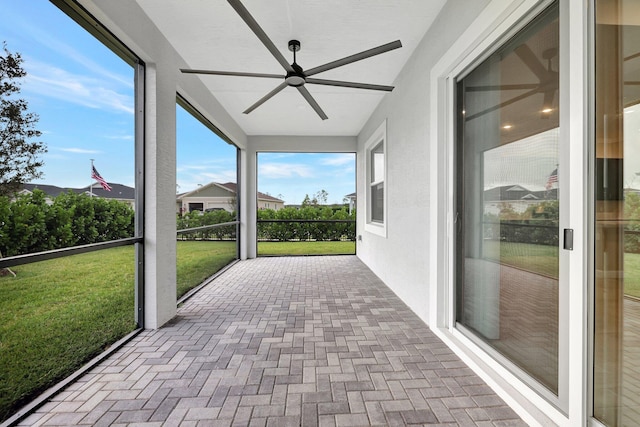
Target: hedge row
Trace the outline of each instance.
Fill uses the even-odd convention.
[[[134,233],[134,211],[128,204],[114,200],[109,200],[71,192],[61,194],[49,201],[45,193],[36,189],[33,193],[18,195],[13,201],[7,197],[0,197],[0,250],[4,256],[18,255],[132,237]]]
[[[50,200],[44,192],[36,189],[33,193],[16,196],[14,200],[0,196],[0,250],[4,256],[10,256],[120,239],[134,236],[134,211],[127,203],[70,192],[64,193]],[[355,223],[303,223],[294,220],[355,220],[355,213],[349,214],[346,208],[336,208],[313,206],[306,206],[301,209],[287,208],[276,211],[270,209],[258,210],[258,220],[287,220],[292,222],[280,223],[258,223],[258,240],[277,241],[314,240],[324,241],[355,240]],[[236,213],[219,210],[208,212],[195,211],[177,217],[177,229],[181,230],[215,224],[235,221]],[[178,239],[195,240],[236,240],[236,225],[231,225],[201,231],[179,234]]]
[[[559,241],[559,229],[556,221],[547,221],[522,220],[520,221],[502,221],[498,223],[485,223],[484,238],[492,240],[498,240],[505,242],[523,243],[541,245],[557,246]]]
[[[208,212],[194,211],[177,216],[177,230],[182,230],[216,224],[231,222],[236,220],[236,216],[235,212],[228,212],[224,210],[217,210]],[[183,240],[236,240],[236,225],[229,225],[196,232],[178,233],[178,239]]]
[[[331,241],[346,240],[355,241],[356,230],[355,222],[343,223],[319,222],[315,223],[303,222],[296,222],[296,220],[355,220],[355,212],[349,213],[346,208],[334,209],[329,207],[307,206],[300,209],[292,208],[286,208],[279,210],[264,209],[258,211],[258,240],[269,241],[296,241],[300,240],[313,241]],[[285,220],[291,222],[259,222],[262,220]]]

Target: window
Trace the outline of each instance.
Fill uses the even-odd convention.
[[[385,190],[386,182],[386,119],[373,134],[365,145],[366,159],[366,171],[367,177],[365,181],[367,186],[366,191],[366,211],[367,217],[365,225],[365,230],[381,236],[386,237],[386,204],[387,191]]]
[[[176,273],[178,302],[187,297],[201,284],[203,279],[211,276],[227,265],[239,258],[239,229],[237,220],[239,207],[237,194],[238,170],[238,148],[213,124],[182,96],[178,94],[176,109],[176,183],[177,199],[176,208],[177,216]]]

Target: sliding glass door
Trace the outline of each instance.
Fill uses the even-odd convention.
[[[559,14],[557,4],[552,4],[523,29],[467,74],[457,80],[456,227],[456,326],[524,378],[535,381],[549,396],[557,396],[559,387],[559,230],[560,194],[563,188],[558,178],[560,145],[559,100]]]

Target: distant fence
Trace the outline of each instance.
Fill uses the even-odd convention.
[[[177,230],[177,240],[219,240],[232,241],[236,240],[237,232],[237,226],[239,225],[239,221],[230,221],[230,222],[194,227],[185,229]]]
[[[282,219],[259,219],[257,226],[257,235],[258,241],[355,241],[356,235],[356,220],[319,220],[297,219],[286,220]]]
[[[550,224],[520,223],[502,221],[498,222],[488,222],[483,222],[484,228],[484,238],[488,240],[494,240],[503,242],[522,243],[553,246],[559,245],[559,226]]]

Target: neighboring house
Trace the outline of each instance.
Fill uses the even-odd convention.
[[[131,208],[135,208],[135,188],[115,183],[109,183],[112,189],[111,191],[105,191],[97,181],[90,186],[80,188],[60,187],[52,185],[27,183],[23,185],[18,194],[30,194],[37,189],[43,191],[46,195],[47,203],[52,204],[52,199],[63,193],[70,191],[80,194],[82,193],[96,197],[117,200],[129,204]]]
[[[530,190],[520,185],[508,185],[491,188],[484,191],[484,213],[497,214],[508,204],[515,212],[520,213],[525,212],[529,206],[536,205],[544,201],[557,200],[557,189],[555,188],[548,190],[536,191]]]
[[[184,213],[196,210],[201,211],[216,210],[223,209],[230,212],[236,209],[236,184],[231,182],[225,183],[216,183],[214,182],[201,186],[191,192],[182,193],[177,195],[177,213]],[[284,208],[284,201],[263,193],[257,192],[257,208],[278,210]]]
[[[68,188],[64,188],[51,185],[43,184],[34,184],[28,183],[22,185],[22,189],[17,192],[18,195],[31,194],[37,189],[43,191],[46,195],[46,201],[49,205],[53,203],[52,199],[60,194],[65,192],[69,190]]]
[[[351,193],[345,196],[346,199],[348,199],[349,209],[349,214],[351,214],[354,209],[355,209],[357,200],[357,193],[353,192],[355,193]]]
[[[74,192],[86,194],[107,199],[112,199],[127,203],[133,208],[135,208],[135,188],[115,183],[108,183],[111,188],[111,191],[104,190],[98,182],[96,182],[89,186],[78,189],[73,189]]]

